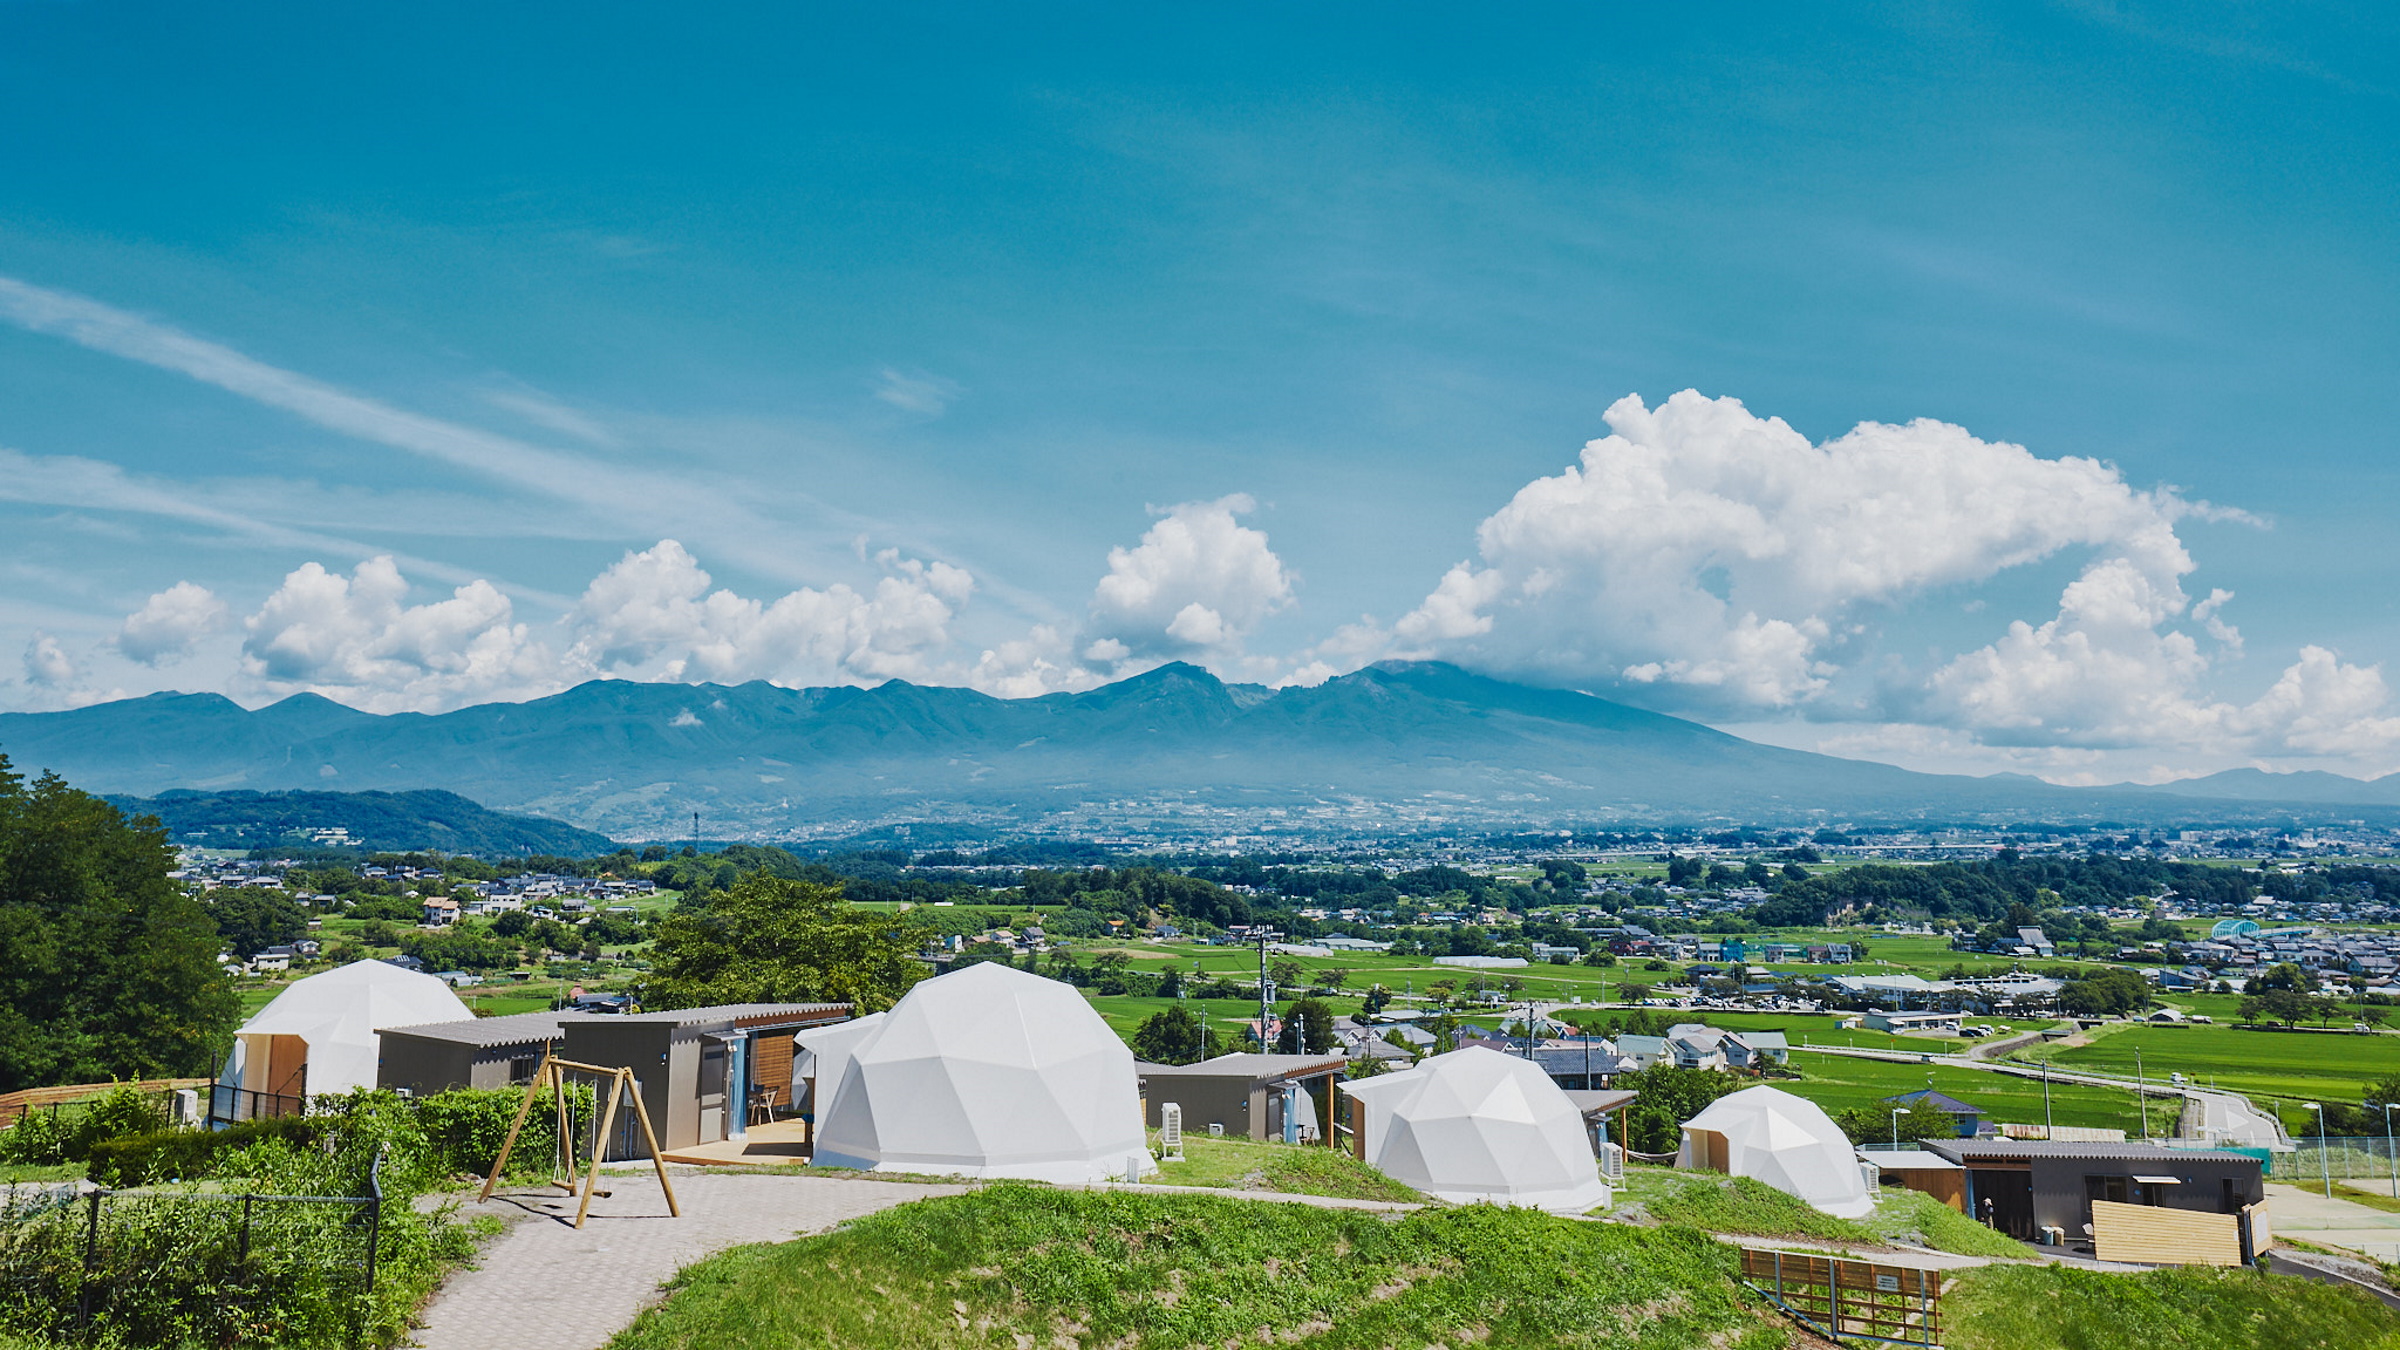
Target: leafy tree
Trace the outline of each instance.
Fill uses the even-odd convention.
[[[28,785],[0,755],[0,1090],[128,1077],[193,1075],[211,1071],[238,1018],[240,1000],[216,962],[222,940],[206,908],[169,879],[176,855],[154,818],[126,819],[115,807],[48,774]]]
[[[1318,972],[1318,982],[1327,989],[1340,989],[1348,980],[1352,972],[1345,968],[1325,968]]]
[[[300,905],[281,890],[253,887],[223,888],[210,892],[205,903],[217,929],[236,955],[245,961],[266,947],[292,942],[307,933],[307,915]]]
[[[1184,1007],[1174,1006],[1152,1015],[1137,1028],[1131,1040],[1132,1049],[1138,1058],[1152,1063],[1180,1065],[1194,1063],[1212,1056],[1216,1037],[1205,1029],[1201,1020]]]
[[[1905,1143],[1957,1138],[1957,1124],[1952,1116],[1926,1103],[1919,1101],[1894,1118],[1889,1106],[1858,1106],[1841,1111],[1834,1116],[1835,1122],[1855,1144],[1891,1142],[1896,1127],[1898,1139]]]
[[[741,878],[703,910],[677,909],[657,924],[653,952],[654,973],[641,991],[644,1005],[661,1010],[742,1002],[850,1002],[862,1013],[886,1008],[927,972],[915,956],[925,937],[907,917],[850,907],[838,886],[781,878],[760,871]]]
[[[1282,1053],[1318,1054],[1330,1052],[1338,1045],[1333,1031],[1334,1014],[1330,1006],[1320,999],[1304,998],[1294,1002],[1285,1013],[1279,1047]]]
[[[1278,988],[1295,989],[1303,987],[1306,977],[1306,971],[1296,960],[1280,959],[1269,964],[1269,977]]]
[[[1390,1003],[1392,996],[1387,987],[1379,982],[1371,986],[1364,997],[1363,1012],[1368,1016],[1373,1016],[1382,1012]]]
[[[515,945],[492,936],[490,930],[480,925],[461,924],[453,927],[432,931],[412,931],[403,935],[400,944],[404,953],[424,962],[429,969],[483,971],[508,968],[516,965],[519,952]]]

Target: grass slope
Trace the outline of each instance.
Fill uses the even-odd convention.
[[[1073,1344],[1142,1349],[1300,1345],[1325,1350],[1379,1350],[1391,1346],[1580,1347],[1669,1350],[1703,1346],[1753,1350],[1789,1345],[1794,1339],[1736,1290],[1734,1250],[1687,1229],[1641,1230],[1481,1206],[1392,1215],[1201,1197],[1073,1192],[1000,1184],[971,1194],[908,1204],[811,1239],[728,1251],[683,1271],[665,1300],[612,1342],[613,1350],[929,1350],[942,1347]]]
[[[1187,1136],[1184,1142],[1185,1160],[1162,1163],[1156,1183],[1400,1202],[1423,1201],[1426,1197],[1338,1149]]]
[[[1924,1194],[1887,1185],[1873,1214],[1854,1221],[1830,1216],[1798,1199],[1752,1179],[1697,1174],[1659,1167],[1629,1166],[1619,1204],[1635,1205],[1655,1220],[1727,1234],[1820,1241],[1859,1245],[1918,1245],[1956,1254],[2022,1259],[2029,1255],[2023,1246],[1982,1226]]]
[[[1943,1297],[1944,1342],[1952,1350],[2120,1350],[2124,1347],[2172,1346],[2180,1350],[2400,1350],[2400,1317],[2366,1295],[2295,1278],[2241,1270],[2180,1269],[2121,1275],[2045,1266],[1989,1266],[1964,1273]]]

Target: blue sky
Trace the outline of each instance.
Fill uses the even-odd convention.
[[[217,688],[253,704],[309,687],[369,708],[433,708],[542,693],[584,677],[966,682],[1007,694],[1080,687],[1175,657],[1262,682],[1310,680],[1384,656],[1426,655],[1645,703],[1783,742],[1920,765],[2110,781],[2252,764],[2376,773],[2399,767],[2388,397],[2400,344],[2393,19],[2315,6],[1717,6],[1695,14],[1304,5],[1129,15],[1120,7],[799,9],[424,5],[389,12],[5,2],[0,31],[0,637],[0,707],[51,707],[161,688]]]

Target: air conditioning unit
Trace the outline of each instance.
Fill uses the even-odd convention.
[[[1612,1184],[1622,1183],[1624,1176],[1624,1149],[1614,1143],[1603,1142],[1598,1153],[1601,1175]]]
[[[1160,1140],[1162,1161],[1181,1161],[1184,1157],[1181,1107],[1178,1103],[1169,1102],[1161,1105],[1161,1121]]]

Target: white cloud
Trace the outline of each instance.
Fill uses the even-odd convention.
[[[949,624],[974,587],[970,574],[947,563],[905,559],[889,549],[875,556],[886,575],[866,594],[842,584],[795,590],[770,603],[711,588],[711,577],[677,541],[665,539],[651,549],[630,553],[594,580],[566,622],[577,635],[568,662],[592,673],[653,679],[734,682],[763,678],[786,684],[923,679],[936,672],[935,660],[950,638]]]
[[[1166,510],[1133,548],[1114,548],[1092,598],[1087,657],[1128,668],[1166,659],[1189,658],[1220,668],[1244,665],[1243,643],[1263,620],[1292,601],[1293,581],[1262,531],[1240,524],[1239,517],[1256,509],[1249,496],[1237,494],[1212,501],[1183,503]]]
[[[2169,494],[2136,492],[2110,465],[2083,458],[2042,459],[2020,446],[1982,441],[1958,427],[1924,419],[1904,425],[1867,423],[1822,446],[1731,399],[1709,399],[1687,389],[1654,410],[1629,395],[1604,414],[1613,434],[1585,445],[1578,464],[1529,484],[1478,529],[1479,561],[1455,566],[1432,594],[1394,627],[1401,643],[1531,674],[1673,686],[1701,707],[1787,707],[1824,696],[1866,611],[1945,585],[1973,582],[2073,547],[2109,550],[2169,584],[2189,566],[2173,527],[2188,506]]]
[[[887,367],[879,371],[875,397],[881,401],[903,410],[929,417],[939,417],[964,391],[955,381],[920,371],[906,372]]]
[[[277,408],[345,436],[387,446],[489,480],[504,482],[548,501],[568,503],[622,527],[654,528],[661,519],[706,527],[722,548],[764,574],[774,575],[793,566],[789,530],[753,507],[761,490],[757,482],[712,482],[688,469],[656,470],[595,460],[404,409],[262,362],[229,347],[97,301],[0,276],[0,319],[33,332],[55,335],[87,348],[169,370],[265,406]]]
[[[130,660],[153,667],[174,662],[186,655],[198,641],[226,626],[228,607],[210,590],[189,581],[180,581],[168,589],[150,596],[141,609],[126,618],[116,638],[117,649]]]
[[[46,689],[63,690],[79,682],[79,670],[54,635],[37,631],[22,656],[26,682]]]
[[[32,692],[34,706],[51,708],[80,706],[125,697],[123,690],[102,691],[91,685],[81,663],[74,659],[55,636],[47,632],[35,631],[22,656],[24,682]]]
[[[246,621],[240,679],[259,691],[279,695],[309,689],[373,711],[437,710],[483,699],[525,697],[554,691],[563,685],[552,653],[513,618],[510,600],[487,582],[477,580],[458,587],[447,601],[407,605],[409,586],[389,556],[363,561],[348,578],[311,561],[293,572]]]

